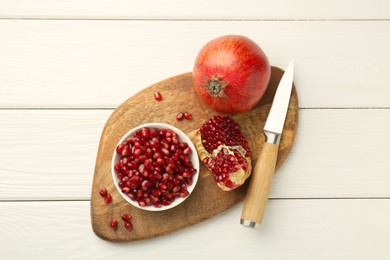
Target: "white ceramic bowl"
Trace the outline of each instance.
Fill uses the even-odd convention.
[[[187,198],[190,196],[196,185],[199,177],[199,158],[195,147],[188,136],[180,130],[170,125],[162,123],[148,123],[146,124],[140,125],[132,129],[125,134],[114,148],[111,168],[113,181],[119,193],[127,202],[136,207],[144,210],[151,211],[161,211],[173,208],[180,204]],[[197,171],[193,177],[193,181],[192,185],[186,187],[190,195],[183,198],[178,197],[169,205],[163,205],[159,208],[152,205],[143,207],[139,206],[138,202],[132,200],[124,193],[122,191],[118,184],[120,180],[118,178],[114,169],[115,164],[119,162],[121,156],[116,151],[116,147],[120,144],[124,142],[128,137],[135,135],[136,131],[140,130],[145,127],[151,128],[165,129],[169,129],[177,133],[179,137],[181,142],[186,142],[192,151],[190,158],[192,162],[193,166]]]

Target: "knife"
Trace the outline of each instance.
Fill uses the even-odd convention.
[[[272,180],[275,170],[280,140],[281,138],[289,104],[293,82],[293,62],[290,62],[279,84],[269,113],[264,128],[264,132],[266,139],[259,156],[255,167],[252,176],[244,202],[240,223],[245,226],[253,228],[257,227],[262,223],[265,209],[268,200],[268,196]]]

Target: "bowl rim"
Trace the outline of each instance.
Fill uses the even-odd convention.
[[[195,146],[189,137],[182,131],[178,128],[169,124],[156,122],[157,123],[145,123],[137,126],[133,128],[126,132],[115,146],[114,149],[111,164],[111,171],[112,179],[117,190],[121,197],[129,203],[134,206],[140,209],[147,211],[162,211],[170,209],[175,207],[179,205],[187,199],[192,193],[195,188],[199,178],[200,172],[200,166],[199,157]],[[193,176],[193,183],[187,188],[189,195],[183,198],[179,197],[174,200],[170,205],[163,205],[159,208],[155,207],[152,205],[143,207],[139,206],[138,202],[132,200],[125,194],[122,191],[118,184],[119,180],[114,169],[115,164],[119,161],[120,155],[116,151],[116,147],[120,144],[124,142],[128,137],[144,127],[153,128],[164,129],[164,128],[172,130],[178,134],[181,142],[186,142],[189,146],[192,151],[190,159],[193,165],[197,172]]]

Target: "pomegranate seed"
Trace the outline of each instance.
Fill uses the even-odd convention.
[[[141,133],[143,138],[148,138],[150,135],[150,129],[146,127],[144,127],[143,129],[142,127]]]
[[[176,120],[178,121],[182,121],[184,118],[184,114],[181,112],[179,112],[176,116]]]
[[[152,203],[154,207],[155,206],[157,208],[161,208],[162,205],[161,202],[157,201]]]
[[[121,217],[123,221],[128,222],[130,222],[132,218],[133,217],[129,214],[123,214],[125,215],[121,215],[123,216]]]
[[[189,178],[185,180],[185,183],[189,186],[191,186],[193,182],[192,179]]]
[[[172,200],[168,199],[163,199],[162,202],[163,205],[170,205],[172,202]]]
[[[172,173],[175,171],[171,168],[173,167],[168,166],[167,165],[165,169],[167,173]]]
[[[191,154],[192,151],[191,150],[188,146],[187,149],[186,147],[183,151],[183,154],[187,155]]]
[[[149,198],[145,198],[145,206],[150,206],[151,204],[151,199]]]
[[[160,190],[166,190],[167,189],[167,185],[163,184],[164,183],[159,183],[158,187],[159,187]]]
[[[162,100],[162,96],[160,92],[155,92],[154,95],[155,100],[160,101]]]
[[[152,160],[148,159],[147,158],[144,162],[144,165],[145,169],[151,169],[152,165],[153,165]]]
[[[130,222],[126,222],[125,221],[124,226],[126,229],[126,230],[131,231],[133,230],[133,224]]]
[[[186,171],[182,173],[182,175],[184,178],[188,178],[191,177],[190,173],[187,171]]]
[[[137,192],[137,196],[139,197],[143,197],[144,195],[144,191],[142,189],[138,189]]]
[[[164,159],[160,158],[157,158],[156,162],[155,160],[155,165],[158,166],[163,166],[165,163]]]
[[[118,221],[116,220],[112,220],[110,223],[110,225],[113,230],[117,230],[118,226]]]
[[[138,202],[139,206],[144,207],[146,206],[146,203],[144,199],[139,199]]]
[[[167,129],[165,133],[165,137],[172,137],[173,136],[173,132],[171,130]]]
[[[141,149],[135,149],[133,155],[133,156],[137,158],[138,157],[140,156],[142,152]]]
[[[141,185],[143,190],[145,190],[145,191],[152,185],[148,180],[144,180]]]
[[[187,120],[192,120],[193,119],[192,114],[191,114],[187,112],[186,113],[185,111],[184,116]]]
[[[124,148],[123,145],[118,145],[116,149],[116,152],[120,154],[121,154]]]
[[[161,146],[162,148],[167,149],[169,148],[170,144],[168,142],[162,141]]]
[[[164,148],[162,148],[161,151],[164,155],[169,155],[170,153],[168,149]]]
[[[129,193],[130,191],[130,187],[124,187],[121,189],[123,193]]]
[[[130,150],[125,148],[125,149],[122,150],[121,155],[124,157],[129,156],[131,152]]]
[[[104,202],[107,204],[111,202],[112,200],[112,198],[110,194],[107,194],[105,198],[104,197]]]
[[[118,173],[120,170],[120,166],[121,168],[120,163],[116,163],[114,166],[115,173],[116,171]]]
[[[172,192],[175,193],[179,191],[180,191],[180,186],[176,185],[178,186],[174,186],[172,189]]]
[[[102,187],[104,188],[101,188],[101,190],[99,192],[102,197],[106,197],[108,193],[106,188]]]
[[[130,192],[126,194],[128,195],[127,196],[132,200],[136,200],[136,196],[132,193]]]
[[[155,189],[154,188],[152,192],[153,196],[157,197],[161,195],[161,191],[156,188]]]
[[[232,188],[234,185],[232,181],[231,180],[227,180],[225,183],[225,184],[227,187]]]
[[[181,192],[180,191],[179,197],[185,197],[189,195],[189,194],[188,190],[186,190]]]
[[[136,169],[137,168],[137,164],[133,161],[131,163],[130,161],[127,165],[129,170],[130,169]]]
[[[158,152],[155,152],[154,156],[153,154],[153,159],[156,159],[163,158],[163,157],[162,153]]]
[[[188,147],[188,144],[185,142],[183,142],[179,144],[179,148],[184,149]]]
[[[140,160],[143,164],[148,158],[148,157],[144,155],[140,155],[138,159],[139,159],[139,162]],[[142,154],[142,150],[141,148],[141,152]]]

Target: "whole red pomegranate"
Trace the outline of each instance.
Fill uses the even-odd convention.
[[[207,43],[199,52],[194,65],[193,72],[193,81],[195,89],[205,104],[213,110],[225,114],[246,112],[251,109],[257,104],[264,94],[269,83],[271,72],[271,68],[267,57],[260,47],[254,42],[246,37],[238,35],[227,35],[215,39]]]
[[[231,118],[224,116],[215,116],[202,125],[195,135],[195,141],[199,156],[201,160],[214,176],[214,179],[222,190],[227,191],[232,190],[242,185],[251,173],[251,167],[250,150],[247,141],[240,131],[240,126]]]

